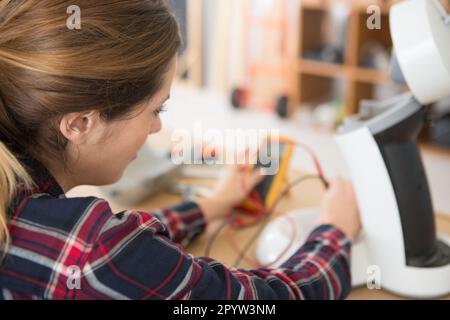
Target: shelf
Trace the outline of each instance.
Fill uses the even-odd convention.
[[[348,68],[343,65],[308,59],[299,59],[297,69],[301,73],[306,74],[325,77],[336,78],[340,78],[345,77],[348,73]]]
[[[326,10],[333,6],[333,5],[342,4],[346,5],[350,9],[359,11],[366,14],[368,6],[374,5],[378,6],[381,10],[381,14],[388,14],[391,6],[403,0],[392,0],[388,1],[382,0],[357,0],[359,1],[351,0],[299,0],[301,4],[302,8],[309,10]]]
[[[360,82],[376,84],[391,84],[393,83],[390,77],[390,76],[389,72],[385,71],[367,68],[366,68],[359,67],[355,68],[353,74],[354,76],[354,80]]]
[[[388,72],[374,69],[359,67],[349,67],[344,65],[308,59],[299,59],[298,63],[297,70],[300,73],[333,78],[340,78],[351,77],[354,81],[373,84],[380,84],[385,85],[392,84],[392,81]]]
[[[296,54],[298,58],[295,73],[295,90],[292,95],[293,105],[300,105],[304,102],[325,99],[332,92],[345,103],[345,113],[349,115],[357,113],[361,100],[374,98],[374,96],[383,94],[389,97],[391,86],[396,86],[390,77],[389,71],[373,69],[362,66],[367,65],[373,60],[364,50],[373,50],[367,47],[371,42],[376,44],[387,52],[391,52],[392,40],[389,31],[389,11],[391,6],[400,0],[298,0],[300,4],[300,11]],[[325,27],[335,4],[343,4],[349,8],[346,29],[341,31],[346,32],[346,40],[344,54],[344,60],[342,64],[326,62],[305,57],[304,53],[318,51],[326,45],[328,35]],[[374,30],[368,29],[366,24],[369,14],[367,10],[370,5],[377,5],[381,10],[381,20],[382,28]],[[374,51],[368,51],[374,55]],[[339,88],[337,93],[335,88]]]
[[[302,8],[309,10],[326,10],[328,7],[327,3],[323,0],[299,0],[301,4]]]

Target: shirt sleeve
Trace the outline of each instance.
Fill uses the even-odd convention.
[[[265,268],[252,270],[230,269],[217,261],[206,257],[197,258],[185,253],[181,245],[171,241],[171,232],[180,239],[191,233],[177,227],[171,231],[151,213],[130,211],[120,215],[111,217],[101,231],[82,270],[81,285],[74,298],[85,299],[242,299],[250,300],[261,299],[341,299],[346,297],[350,290],[350,274],[349,270],[350,242],[340,230],[328,225],[320,226],[313,231],[304,245],[287,261],[279,268]]]
[[[205,230],[206,222],[203,212],[195,202],[189,201],[190,202],[185,202],[171,208],[162,209],[154,212],[154,216],[158,218],[167,228],[171,240],[184,246],[188,245],[194,238]]]

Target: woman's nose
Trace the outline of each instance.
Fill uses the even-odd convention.
[[[152,124],[150,130],[149,135],[159,132],[162,128],[162,123],[160,118],[159,115]]]

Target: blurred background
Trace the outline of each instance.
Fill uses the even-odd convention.
[[[331,137],[344,117],[356,113],[361,102],[366,99],[383,100],[408,90],[393,83],[390,78],[389,70],[392,47],[389,26],[389,9],[397,0],[170,0],[182,27],[185,46],[180,54],[178,79],[172,101],[173,109],[165,115],[165,125],[172,127],[184,127],[198,119],[213,127],[278,127],[285,133],[300,137],[320,155],[329,174],[338,174],[346,171]],[[427,107],[432,111],[430,121],[421,133],[420,140],[436,206],[450,213],[450,202],[447,196],[450,178],[450,98]],[[441,0],[444,5],[449,8],[449,1]]]
[[[233,108],[257,110],[270,113],[281,118],[297,119],[303,124],[327,131],[335,130],[345,116],[356,113],[361,102],[366,99],[383,100],[408,90],[391,82],[389,71],[392,47],[389,25],[389,8],[400,0],[170,0],[179,19],[185,43],[180,55],[179,64],[178,84],[221,94],[227,97],[229,103]],[[421,137],[424,146],[444,153],[450,149],[449,125],[450,99],[429,107],[435,121],[425,129]],[[449,7],[449,1],[441,0],[443,4]]]
[[[319,156],[327,175],[345,175],[347,170],[333,139],[333,135],[345,116],[357,113],[360,104],[366,99],[381,100],[403,93],[407,88],[396,85],[390,79],[389,70],[392,47],[389,25],[389,8],[400,0],[169,0],[180,23],[185,44],[179,54],[178,74],[168,106],[168,112],[162,115],[164,131],[149,140],[156,141],[170,130],[184,128],[189,129],[199,122],[206,128],[225,130],[229,128],[275,128],[309,145]],[[448,195],[450,176],[450,98],[426,107],[431,111],[430,120],[421,134],[420,141],[425,165],[429,178],[434,204],[438,211],[450,214],[450,199]],[[308,171],[312,167],[300,152],[293,164],[301,170]],[[442,0],[448,10],[450,1]]]

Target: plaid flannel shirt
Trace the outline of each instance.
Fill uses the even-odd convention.
[[[95,197],[66,198],[62,189],[46,169],[38,162],[25,156],[21,161],[27,167],[38,187],[31,192],[20,188],[10,207],[8,227],[12,239],[0,267],[0,299],[341,299],[346,297],[350,290],[350,243],[341,231],[329,225],[319,226],[312,232],[304,245],[287,261],[280,268],[263,268],[254,270],[230,269],[219,262],[207,257],[195,257],[184,252],[183,246],[204,230],[206,223],[202,212],[195,202],[187,202],[169,209],[158,210],[154,212],[126,211],[114,214],[106,201]]]

